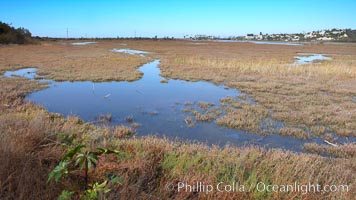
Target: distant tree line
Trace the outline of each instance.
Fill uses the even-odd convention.
[[[0,21],[0,44],[21,44],[32,43],[31,34],[31,32],[27,29],[21,27],[19,28],[15,28],[8,24]]]

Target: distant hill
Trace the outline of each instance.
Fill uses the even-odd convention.
[[[0,44],[23,44],[32,43],[32,37],[31,32],[27,29],[21,27],[17,29],[6,23],[4,23],[0,21]]]

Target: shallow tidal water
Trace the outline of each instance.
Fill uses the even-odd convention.
[[[96,44],[98,42],[74,42],[70,44],[77,46],[81,46],[93,44]]]
[[[137,55],[144,56],[146,54],[152,53],[150,52],[138,50],[134,50],[126,48],[127,49],[121,49],[115,48],[111,50],[113,51],[111,52],[121,53],[125,53],[133,55]]]
[[[296,59],[295,64],[312,64],[312,63],[316,64],[320,64],[321,63],[317,61],[326,60],[332,60],[331,58],[326,56],[322,54],[315,54],[299,53],[299,56],[295,56],[294,58]]]
[[[197,102],[205,102],[212,103],[217,106],[220,105],[220,99],[229,96],[234,98],[242,95],[238,90],[227,88],[221,85],[217,85],[204,81],[192,82],[180,80],[168,80],[168,83],[160,83],[164,78],[160,76],[159,61],[157,60],[139,67],[139,70],[143,72],[143,77],[139,80],[131,82],[123,81],[118,81],[94,83],[90,81],[60,82],[42,79],[40,81],[49,83],[49,88],[28,94],[26,99],[40,105],[44,106],[48,111],[58,113],[66,116],[75,115],[88,122],[98,123],[98,116],[108,113],[111,114],[112,118],[108,125],[116,125],[120,124],[131,125],[125,118],[132,117],[134,122],[141,124],[137,129],[137,136],[154,135],[173,139],[195,141],[222,146],[228,144],[239,146],[252,144],[269,148],[280,148],[295,151],[302,151],[302,147],[305,142],[314,142],[321,143],[322,141],[316,138],[308,140],[302,140],[291,137],[286,137],[275,134],[264,136],[254,134],[243,131],[220,127],[213,122],[197,122],[195,126],[189,128],[184,119],[190,115],[182,111],[186,106],[186,102],[193,102],[194,109],[198,109]],[[5,77],[20,76],[32,79],[36,77],[36,68],[28,68],[15,71],[7,71],[4,75]]]

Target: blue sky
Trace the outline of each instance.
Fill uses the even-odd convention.
[[[351,28],[356,29],[356,0],[300,0],[296,1],[278,0],[273,1],[253,0],[248,1],[228,0],[213,1],[207,0],[183,0],[179,1],[165,0],[153,0],[149,1],[137,0],[71,0],[0,0],[0,21],[10,23],[14,26],[28,28],[36,36],[65,37],[67,27],[70,37],[125,37],[134,35],[152,37],[156,35],[160,37],[167,36],[182,37],[186,35],[204,34],[208,35],[225,36],[245,35],[247,33],[289,33],[334,28]]]

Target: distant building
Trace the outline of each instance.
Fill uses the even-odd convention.
[[[237,37],[240,39],[251,40],[262,40],[283,41],[311,41],[316,40],[320,41],[341,40],[348,40],[350,36],[347,33],[347,29],[334,29],[330,30],[326,30],[314,31],[306,33],[284,34],[267,34],[263,35],[261,31],[258,36],[250,33],[245,36],[241,37]]]
[[[300,39],[300,37],[299,36],[295,36],[290,40],[295,41],[299,41]]]
[[[319,38],[316,39],[322,41],[327,41],[334,40],[334,38],[328,37],[321,37]]]

